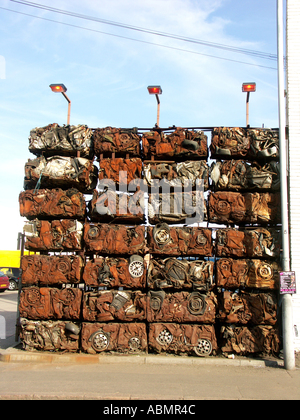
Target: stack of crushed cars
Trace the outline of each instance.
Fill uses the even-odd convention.
[[[27,218],[24,228],[25,248],[32,253],[21,258],[22,286],[20,293],[20,337],[25,350],[81,352],[99,354],[104,352],[123,353],[145,352],[203,356],[233,353],[247,355],[255,353],[278,354],[280,345],[277,316],[277,296],[279,279],[280,235],[280,211],[278,161],[278,131],[235,128],[217,128],[213,130],[209,149],[207,135],[202,131],[174,127],[167,130],[155,129],[141,133],[136,129],[103,128],[91,129],[84,125],[59,127],[56,123],[30,131],[29,150],[36,156],[25,164],[24,190],[19,195],[20,215]],[[209,166],[209,156],[214,162]]]

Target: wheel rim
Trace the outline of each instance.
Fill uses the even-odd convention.
[[[210,354],[212,350],[212,345],[210,341],[206,339],[199,339],[197,344],[194,348],[195,353],[199,356],[206,356]]]

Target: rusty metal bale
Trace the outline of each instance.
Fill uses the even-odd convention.
[[[80,157],[76,157],[54,156],[46,158],[43,155],[34,159],[29,159],[25,165],[24,189],[27,190],[43,188],[61,188],[65,189],[72,188],[76,188],[83,193],[91,193],[97,185],[98,169],[93,163],[93,161]]]
[[[109,189],[105,191],[98,191],[94,190],[92,198],[88,204],[89,214],[88,212],[89,219],[93,222],[101,222],[105,223],[110,222],[118,223],[137,224],[143,223],[145,218],[145,212],[144,193],[141,189],[130,195],[123,193],[118,193]]]
[[[239,292],[226,290],[219,294],[218,297],[219,302],[218,305],[218,317],[221,322],[236,324],[240,324],[275,325],[277,322],[277,300],[274,293],[250,293],[242,291]]]
[[[34,350],[47,351],[76,352],[80,349],[80,331],[81,327],[78,322],[48,320],[44,321],[33,320],[29,320],[25,318],[20,318],[20,338],[24,350],[29,351],[36,351]]]
[[[40,219],[49,219],[68,218],[82,220],[85,218],[86,212],[86,205],[83,194],[74,188],[66,190],[58,188],[49,190],[50,189],[29,190],[21,192],[19,196],[20,215],[30,220],[37,218]]]
[[[233,324],[231,325],[226,325],[221,327],[220,338],[221,343],[220,347],[222,352],[226,354],[233,353],[240,355],[246,355],[244,356],[255,354],[268,356],[271,355],[275,356],[278,355],[280,348],[280,343],[279,332],[277,328],[269,325],[243,326],[238,326]]]
[[[29,221],[25,223],[24,230],[26,238],[25,244],[25,248],[32,251],[77,251],[82,249],[82,236],[83,224],[76,220],[65,219],[50,221],[36,219],[33,221]]]
[[[100,322],[119,321],[124,321],[131,322],[142,321],[146,319],[146,294],[140,291],[122,290],[99,290],[101,291],[89,292],[85,292],[83,296],[83,302],[82,315],[84,321]]]
[[[99,128],[95,129],[93,133],[93,137],[95,153],[96,157],[99,159],[101,154],[107,155],[113,153],[124,154],[128,154],[132,156],[140,156],[140,137],[137,132],[137,129],[124,129],[112,127],[106,127],[104,128]]]
[[[184,192],[178,192],[167,194],[149,194],[148,207],[148,215],[150,224],[156,224],[161,222],[165,222],[170,224],[181,223],[200,223],[207,219],[207,208],[203,192],[199,191],[186,191]]]
[[[147,275],[147,285],[149,289],[185,289],[189,290],[192,289],[206,292],[213,289],[215,285],[213,272],[214,266],[214,261],[203,261],[199,260],[189,261],[185,259],[179,259],[172,257],[164,259],[154,258],[150,259]]]
[[[127,354],[135,354],[147,351],[147,341],[146,324],[142,323],[102,323],[94,322],[92,323],[82,322],[81,341],[81,347],[83,351],[91,354],[95,354],[105,352],[115,352]]]
[[[60,126],[55,123],[44,127],[38,127],[31,130],[29,138],[29,151],[38,156],[42,155],[47,156],[59,155],[62,156],[76,156],[79,152],[81,157],[93,159],[93,151],[92,130],[85,125],[75,125]]]
[[[99,165],[99,181],[108,180],[116,185],[127,185],[133,181],[137,180],[137,181],[141,180],[142,176],[142,160],[139,158],[105,158],[100,160]]]
[[[221,258],[216,261],[216,284],[218,287],[222,287],[230,289],[242,287],[266,289],[278,289],[279,285],[279,273],[281,269],[279,265],[276,261],[253,259],[243,259]]]
[[[212,256],[213,249],[212,244],[212,233],[211,229],[196,227],[171,227],[165,223],[160,223],[153,227],[148,227],[148,236],[147,234],[148,242],[149,252],[153,254],[160,255],[164,254],[171,256]]]
[[[87,251],[94,251],[106,254],[114,254],[118,255],[123,254],[131,255],[136,254],[144,254],[146,242],[145,241],[145,227],[140,225],[132,227],[128,227],[125,225],[114,225],[95,223],[85,223],[84,228],[84,241]]]
[[[146,158],[153,156],[160,159],[163,158],[177,157],[192,158],[206,158],[208,154],[207,145],[207,137],[203,131],[189,130],[177,127],[170,134],[162,133],[164,132],[152,131],[143,133],[142,140],[143,153]]]
[[[210,177],[211,177],[214,190],[250,191],[253,190],[264,191],[268,190],[273,191],[280,191],[280,186],[279,163],[274,161],[262,164],[255,162],[251,162],[244,160],[225,160],[223,161],[219,161],[213,162],[210,168]]]
[[[119,258],[99,256],[87,261],[84,268],[83,277],[84,282],[87,286],[96,287],[100,287],[115,288],[122,287],[126,289],[144,289],[146,284],[146,263],[143,257],[139,255],[133,255],[128,258],[121,257]]]
[[[278,258],[280,254],[281,244],[281,240],[280,229],[274,228],[253,227],[248,229],[240,230],[234,228],[216,229],[216,257],[244,257],[254,258],[258,257],[269,258]]]
[[[84,263],[82,258],[78,255],[39,255],[25,255],[21,257],[22,285],[34,285],[41,286],[50,285],[77,284],[81,281]]]
[[[209,167],[205,160],[196,160],[198,161],[172,162],[153,162],[149,161],[144,164],[144,180],[147,185],[153,187],[158,187],[164,185],[171,187],[182,187],[186,185],[190,187],[195,187],[198,183],[199,189],[201,188],[205,191],[207,191],[209,187]]]
[[[148,338],[150,351],[158,353],[174,353],[180,355],[191,355],[203,357],[208,356],[212,354],[216,354],[218,348],[214,326],[212,325],[208,325],[165,323],[149,323],[149,333]]]
[[[58,319],[79,320],[81,317],[82,290],[78,288],[64,288],[60,289],[56,288],[40,287],[33,286],[31,287],[25,287],[21,289],[19,308],[20,316],[26,318],[36,320]]]
[[[198,291],[188,292],[184,291],[172,293],[167,293],[163,291],[152,290],[148,292],[147,299],[147,322],[164,322],[187,323],[199,323],[214,324],[216,315],[217,301],[216,295],[212,292],[205,294]]]
[[[281,219],[280,204],[280,193],[240,193],[228,191],[220,191],[216,192],[210,192],[208,200],[209,221],[213,223],[237,223],[261,223],[259,224],[279,223]]]

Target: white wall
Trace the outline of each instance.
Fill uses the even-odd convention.
[[[287,121],[289,133],[289,184],[290,206],[290,238],[291,260],[291,270],[296,272],[296,284],[297,292],[293,297],[293,312],[294,340],[295,350],[300,351],[300,0],[287,0]]]

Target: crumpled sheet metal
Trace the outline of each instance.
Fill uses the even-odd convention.
[[[150,350],[159,353],[173,353],[181,355],[186,355],[188,354],[200,356],[208,356],[215,353],[218,349],[214,325],[179,324],[173,323],[151,323],[149,326],[148,345]]]
[[[58,319],[79,320],[81,316],[82,290],[78,288],[64,288],[60,289],[56,288],[40,287],[33,286],[31,287],[25,287],[21,289],[19,308],[20,316],[26,318],[36,320]]]
[[[266,355],[278,355],[280,348],[279,329],[266,325],[263,326],[259,325],[252,327],[229,325],[221,326],[221,351],[224,353],[235,353],[239,355],[245,355],[258,353]]]
[[[55,123],[44,127],[38,127],[30,131],[29,142],[29,151],[38,156],[42,155],[47,156],[55,155],[72,156],[76,156],[79,151],[82,158],[83,157],[92,158],[93,150],[92,134],[93,134],[92,130],[85,125],[75,125],[77,126],[69,125],[60,126]]]
[[[264,190],[279,191],[280,187],[280,182],[279,163],[274,161],[269,162],[261,165],[256,162],[251,162],[244,160],[227,160],[219,161],[213,162],[210,168],[210,175],[214,190],[230,190],[234,191],[253,190]]]
[[[279,273],[281,269],[279,265],[276,261],[253,259],[243,259],[221,258],[216,261],[216,284],[218,287],[231,288],[237,288],[242,287],[266,289],[278,289],[279,285]]]
[[[44,219],[71,218],[80,220],[84,219],[86,212],[86,203],[83,194],[74,188],[63,190],[59,188],[54,189],[40,189],[36,191],[32,190],[22,191],[19,196],[20,215],[30,220],[35,218]]]
[[[146,294],[140,291],[122,290],[99,290],[101,291],[89,292],[85,292],[83,296],[83,302],[82,315],[84,321],[100,322],[121,321],[131,322],[142,321],[146,319]]]
[[[113,153],[124,154],[129,154],[132,156],[140,156],[140,143],[141,137],[137,133],[137,129],[123,129],[112,127],[106,127],[104,128],[98,128],[94,130],[93,135],[94,147],[95,151],[95,155],[99,158],[101,154],[105,155]]]
[[[210,324],[214,323],[217,310],[217,296],[212,292],[204,294],[198,291],[189,292],[185,291],[171,293],[167,293],[162,290],[156,291],[152,290],[148,292],[147,299],[147,322],[164,322],[187,323],[198,323],[198,322]]]
[[[207,143],[207,136],[201,131],[188,130],[178,127],[171,133],[167,134],[162,132],[154,131],[143,133],[142,140],[143,153],[146,158],[150,158],[153,154],[157,158],[181,157],[190,158],[195,158],[197,157],[206,158],[208,154]]]
[[[249,153],[251,157],[259,159],[263,158],[264,159],[268,158],[279,159],[279,130],[265,129],[266,130],[258,129],[248,129],[247,132],[251,144]]]
[[[243,158],[243,157],[260,159],[273,158],[277,159],[279,156],[279,135],[278,130],[265,129],[267,130],[259,129],[245,129],[237,127],[233,128],[221,127],[213,129],[212,136],[212,140],[210,148],[212,158],[220,158],[224,159],[232,157],[236,157]]]
[[[39,350],[46,351],[76,352],[79,350],[80,340],[80,324],[66,321],[59,321],[49,320],[45,321],[29,320],[25,318],[20,318],[20,324],[21,328],[20,337],[24,350],[29,351]]]
[[[73,187],[84,193],[91,193],[97,184],[98,170],[93,161],[84,158],[57,156],[47,157],[42,156],[35,159],[29,159],[25,166],[24,190],[39,188],[60,188],[67,189]]]
[[[83,224],[76,220],[66,219],[50,221],[34,219],[36,220],[25,222],[24,229],[26,239],[25,244],[25,249],[33,251],[77,251],[82,249],[82,238]]]
[[[196,227],[171,227],[164,223],[160,223],[153,227],[151,226],[147,228],[148,235],[147,236],[149,250],[150,254],[176,256],[212,256],[213,249],[212,244],[212,233],[211,229]]]
[[[156,224],[161,222],[165,222],[170,224],[183,223],[187,224],[200,223],[207,219],[207,207],[203,192],[199,191],[188,191],[184,192],[180,192],[163,194],[149,194],[148,205],[148,215],[150,224]]]
[[[122,287],[126,289],[144,289],[146,285],[146,263],[143,257],[137,255],[133,255],[129,258],[118,258],[98,256],[97,257],[86,262],[84,269],[83,276],[84,283],[88,286],[93,287],[100,287],[115,288]]]
[[[279,223],[281,219],[281,213],[280,209],[281,205],[280,197],[280,193],[242,193],[227,191],[219,191],[217,192],[210,192],[208,200],[209,222],[214,223],[257,223],[261,224],[272,223]]]
[[[203,188],[204,191],[208,190],[209,186],[209,167],[205,160],[198,160],[196,161],[191,161],[172,163],[163,162],[145,163],[144,166],[144,178],[145,182],[148,186],[155,187],[163,186],[165,184],[171,187],[184,187],[185,184],[190,187],[194,187],[199,183],[199,188]]]
[[[126,185],[133,181],[142,179],[142,160],[139,158],[105,158],[100,160],[99,165],[99,180],[103,182],[99,183],[104,185],[104,180],[109,180],[117,185],[121,184]]]
[[[179,259],[172,257],[164,259],[153,258],[150,260],[147,275],[147,286],[151,289],[192,289],[204,292],[207,292],[215,286],[215,282],[213,273],[214,267],[214,261],[202,261],[198,260],[190,261],[183,259]]]
[[[22,285],[38,285],[36,286],[71,284],[77,284],[81,281],[84,263],[82,258],[77,255],[39,255],[25,255],[21,257],[22,281]]]
[[[147,351],[147,340],[146,325],[143,323],[100,323],[96,322],[92,323],[87,323],[82,323],[81,343],[82,350],[90,354],[95,354],[103,352],[115,352],[127,354],[134,354]]]
[[[117,194],[115,191],[109,189],[105,191],[98,191],[94,190],[92,200],[88,203],[89,217],[91,221],[107,223],[112,221],[118,223],[139,224],[144,222],[145,218],[145,208],[144,191],[139,190],[134,193],[129,195],[124,193]]]
[[[254,258],[258,257],[269,258],[278,258],[280,254],[281,244],[281,233],[279,229],[271,228],[256,227],[244,230],[238,230],[234,228],[216,229],[216,257],[245,257]]]
[[[133,227],[129,227],[119,224],[115,225],[95,223],[85,223],[84,228],[84,241],[87,251],[91,251],[100,252],[106,254],[117,254],[115,255],[126,254],[130,255],[137,254],[144,254],[146,242],[145,239],[145,227],[140,225]]]
[[[218,317],[221,322],[236,324],[240,324],[273,325],[277,324],[277,299],[275,293],[249,293],[242,291],[239,293],[227,290],[219,294],[218,299]]]

